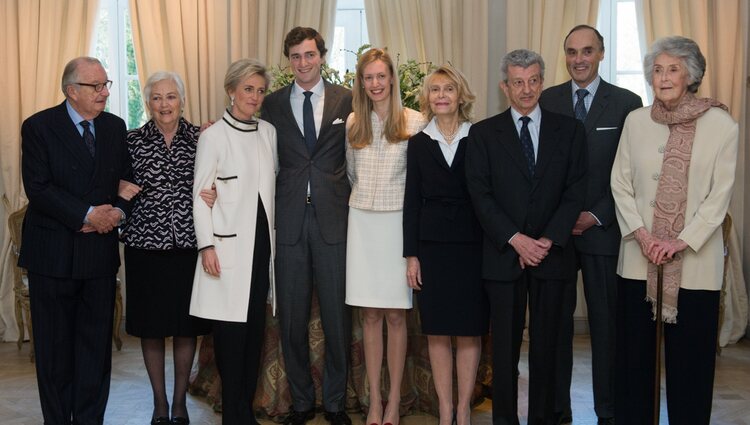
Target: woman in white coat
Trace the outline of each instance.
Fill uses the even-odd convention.
[[[190,309],[191,315],[213,320],[215,356],[222,383],[223,424],[257,424],[252,408],[258,375],[265,323],[266,301],[270,290],[273,295],[272,274],[275,180],[277,164],[276,132],[272,125],[254,117],[261,107],[269,82],[265,67],[256,60],[242,59],[231,64],[224,79],[224,88],[230,99],[230,106],[221,119],[201,134],[197,149],[193,195],[195,231],[200,258],[196,270]],[[200,197],[201,189],[210,189],[214,184],[218,197],[212,209]]]

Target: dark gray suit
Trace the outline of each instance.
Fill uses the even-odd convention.
[[[588,150],[588,181],[584,209],[593,213],[603,225],[591,227],[582,234],[573,238],[579,265],[582,271],[592,345],[593,382],[595,410],[599,418],[614,417],[614,382],[616,279],[616,267],[621,235],[615,218],[614,203],[610,188],[610,174],[625,118],[631,111],[642,106],[640,97],[629,91],[615,86],[601,80],[584,123]],[[570,390],[572,367],[573,315],[576,305],[576,279],[567,282],[563,298],[563,312],[558,342],[556,392],[556,411],[570,414]],[[575,118],[572,85],[569,81],[545,90],[539,100],[543,108]]]
[[[323,379],[323,404],[326,411],[333,412],[344,411],[348,366],[347,361],[351,329],[350,312],[345,303],[345,277],[348,200],[351,189],[346,174],[345,149],[345,122],[352,109],[351,92],[342,87],[325,83],[324,108],[317,141],[311,154],[308,150],[302,130],[298,126],[291,108],[290,98],[292,86],[287,86],[268,96],[263,103],[262,117],[275,126],[277,132],[279,165],[276,190],[276,285],[282,347],[294,410],[301,412],[315,408],[315,392],[310,370],[308,328],[313,288],[317,291],[325,340],[325,369]],[[308,181],[310,185],[310,203],[306,203]]]

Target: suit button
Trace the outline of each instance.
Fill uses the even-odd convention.
[[[650,206],[653,207],[657,206],[656,205],[655,200],[651,200],[650,202]]]
[[[652,178],[654,180],[658,181],[660,176],[660,173],[653,173]]]

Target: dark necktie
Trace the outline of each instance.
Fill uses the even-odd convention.
[[[584,100],[589,93],[586,89],[576,89],[577,100],[574,107],[575,117],[582,122],[586,122],[585,121],[587,115],[587,112]]]
[[[304,138],[309,152],[312,153],[317,139],[311,97],[313,93],[309,91],[305,91],[304,94],[305,98],[303,104],[303,116]]]
[[[529,129],[528,124],[531,120],[531,118],[527,116],[520,117],[520,119],[523,123],[520,133],[520,137],[523,153],[527,160],[527,164],[531,177],[534,173],[535,162],[534,149]]]
[[[83,140],[92,158],[95,156],[95,141],[94,136],[90,129],[90,122],[84,120],[79,123],[83,128],[83,135],[82,133]]]

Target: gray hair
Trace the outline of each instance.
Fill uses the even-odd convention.
[[[688,38],[679,36],[671,36],[656,40],[651,47],[651,51],[645,56],[643,65],[644,71],[644,75],[649,85],[652,85],[654,65],[655,60],[659,55],[664,54],[680,59],[684,64],[688,74],[689,80],[687,90],[692,93],[696,93],[702,81],[706,68],[706,61],[697,44],[692,40]]]
[[[77,83],[79,79],[78,70],[79,65],[83,63],[96,64],[103,67],[101,63],[97,58],[84,56],[71,59],[64,68],[61,81],[61,89],[66,98],[68,97],[66,89],[69,86]]]
[[[259,61],[255,59],[241,59],[232,63],[227,70],[224,81],[224,88],[227,94],[232,90],[236,89],[238,85],[251,76],[256,74],[264,78],[266,90],[270,84],[270,78],[264,65]]]
[[[181,109],[184,108],[186,96],[184,83],[179,74],[169,71],[157,71],[148,78],[143,89],[143,99],[148,103],[154,85],[161,81],[170,80],[174,82],[177,88],[180,98],[180,105]]]
[[[540,77],[544,79],[545,66],[543,58],[537,53],[527,49],[517,49],[506,54],[501,61],[501,71],[502,81],[507,83],[508,73],[508,68],[511,66],[518,66],[525,69],[535,64],[540,65]]]

